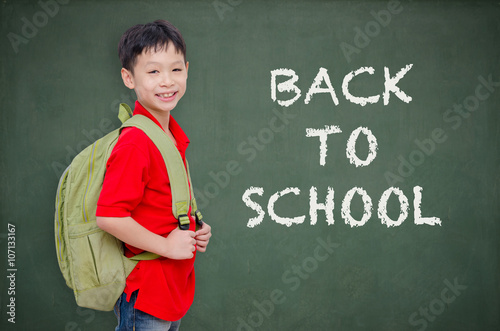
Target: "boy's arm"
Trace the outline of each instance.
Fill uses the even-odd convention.
[[[96,220],[98,227],[114,236],[120,240],[134,247],[163,256],[167,258],[179,260],[192,258],[196,249],[197,241],[195,238],[195,232],[185,230],[175,229],[165,238],[150,231],[138,223],[131,217],[102,217],[98,216]]]

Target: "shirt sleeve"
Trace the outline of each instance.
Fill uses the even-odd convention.
[[[131,213],[142,200],[146,185],[149,180],[149,166],[150,162],[146,152],[140,147],[140,141],[134,141],[133,136],[133,130],[126,130],[120,137],[108,160],[103,185],[97,205],[96,216],[109,217],[124,217],[131,216]]]

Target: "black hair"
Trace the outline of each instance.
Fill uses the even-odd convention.
[[[172,42],[177,52],[181,53],[186,63],[186,46],[183,37],[177,28],[169,22],[164,20],[157,20],[151,23],[135,25],[127,30],[121,37],[118,47],[118,54],[123,67],[133,73],[133,68],[139,55],[144,51],[154,50],[155,52],[167,48],[169,42]]]

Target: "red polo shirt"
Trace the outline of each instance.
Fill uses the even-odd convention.
[[[169,178],[164,161],[158,149],[142,130],[133,127],[123,129],[107,163],[107,167],[102,189],[98,203],[96,215],[106,217],[130,217],[149,230],[165,237],[179,225],[172,213],[172,198]],[[194,258],[186,260],[173,260],[164,258],[148,261],[140,261],[127,279],[125,291],[128,301],[132,292],[139,290],[135,308],[164,320],[175,321],[180,319],[185,315],[193,301],[195,288]],[[174,119],[170,116],[169,127],[177,143],[177,147],[185,164],[185,151],[190,141]],[[145,115],[161,127],[160,123],[136,100],[134,115],[138,114]],[[127,257],[143,252],[141,250],[125,244]],[[195,220],[191,217],[190,230],[195,230]]]

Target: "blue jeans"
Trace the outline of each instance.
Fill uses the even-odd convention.
[[[118,325],[115,330],[116,331],[178,331],[181,320],[172,322],[163,320],[141,311],[134,308],[135,303],[137,296],[137,290],[131,296],[130,301],[127,302],[125,293],[122,294],[115,305],[114,310],[118,320]]]

